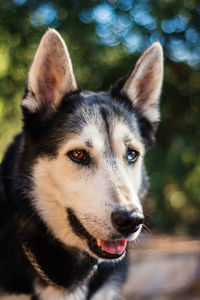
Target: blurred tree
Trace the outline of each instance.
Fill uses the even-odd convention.
[[[188,233],[199,233],[200,223],[200,156],[199,152],[200,146],[200,102],[199,98],[200,86],[200,5],[198,0],[109,0],[105,1],[95,0],[62,0],[58,1],[28,0],[0,0],[0,141],[0,158],[2,158],[8,144],[21,127],[21,116],[19,101],[23,95],[28,70],[41,36],[49,26],[57,29],[63,36],[69,47],[78,81],[84,89],[105,90],[120,77],[126,74],[134,64],[140,53],[154,41],[159,40],[163,45],[165,52],[165,77],[161,107],[162,115],[162,120],[157,137],[157,142],[153,149],[148,152],[146,160],[151,180],[151,190],[147,206],[152,215],[155,227],[165,232]]]

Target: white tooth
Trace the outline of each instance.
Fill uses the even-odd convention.
[[[101,240],[99,239],[97,239],[97,244],[100,248],[101,246]]]

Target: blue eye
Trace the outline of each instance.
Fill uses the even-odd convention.
[[[136,150],[132,149],[128,149],[127,154],[127,159],[128,163],[132,163],[136,162],[136,161],[138,158],[139,154]]]

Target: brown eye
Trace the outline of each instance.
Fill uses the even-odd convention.
[[[139,155],[139,154],[136,150],[130,149],[128,149],[127,154],[127,159],[128,163],[134,163],[137,159]]]
[[[87,165],[88,165],[90,161],[90,157],[88,153],[84,150],[80,149],[76,149],[71,151],[70,150],[67,154],[70,158],[73,161],[80,164]]]
[[[85,153],[81,150],[75,150],[77,151],[73,151],[72,154],[73,158],[78,159],[80,160],[85,158]]]

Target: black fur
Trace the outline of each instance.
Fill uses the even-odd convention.
[[[103,263],[99,266],[98,271],[92,278],[89,283],[89,287],[88,291],[87,300],[91,299],[92,295],[99,289],[101,288],[103,284],[109,280],[113,283],[113,288],[117,288],[118,289],[122,286],[125,281],[127,276],[128,266],[128,253],[127,253],[124,259],[116,264],[110,263]],[[111,279],[108,278],[110,277]]]

